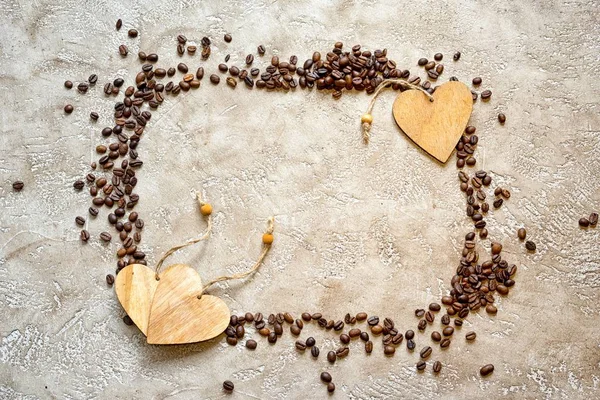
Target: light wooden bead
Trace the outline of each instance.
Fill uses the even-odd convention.
[[[200,207],[200,211],[203,216],[207,216],[211,215],[212,211],[212,206],[209,204],[204,204]]]
[[[373,116],[370,114],[366,113],[361,116],[361,121],[362,123],[366,123],[371,124],[373,121]]]
[[[268,245],[272,244],[274,240],[274,236],[273,235],[269,233],[265,233],[262,238],[263,243],[267,245]]]

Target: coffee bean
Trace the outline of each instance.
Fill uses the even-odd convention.
[[[98,113],[96,112],[91,112],[90,115],[90,117],[93,121],[97,121],[99,117]]]
[[[82,82],[78,84],[77,89],[80,93],[86,93],[89,88],[89,85],[87,83],[83,82]]]
[[[426,368],[426,362],[421,360],[417,362],[416,367],[418,371],[424,371]]]
[[[463,325],[463,324],[462,320],[458,319],[455,319],[454,321],[454,325],[457,327],[459,327]]]
[[[224,41],[228,43],[230,43],[232,41],[232,37],[231,34],[225,34],[224,37]]]
[[[86,230],[82,230],[80,233],[80,238],[83,242],[87,242],[89,240],[90,236],[89,232]]]
[[[445,314],[441,319],[441,323],[444,325],[449,325],[450,323],[450,316],[447,314]]]
[[[126,325],[131,326],[134,324],[133,320],[127,315],[126,314],[123,318],[123,321]]]
[[[592,212],[588,218],[591,227],[592,226],[596,226],[598,222],[598,213]]]
[[[336,352],[334,351],[329,351],[327,355],[327,359],[330,363],[334,363],[336,361],[337,357]]]
[[[73,112],[74,108],[71,104],[66,104],[68,105],[65,105],[64,109],[65,113],[70,114]]]
[[[460,52],[456,52],[455,54],[454,52],[453,59],[454,61],[458,61],[460,59],[461,55],[461,53]]]
[[[536,245],[533,241],[526,241],[525,245],[527,249],[528,250],[533,252],[535,251],[537,246]]]
[[[414,340],[410,339],[411,340],[407,340],[407,349],[411,350],[411,351],[415,349],[416,347],[416,342],[415,344]]]
[[[112,237],[108,232],[102,232],[100,235],[100,239],[104,241],[104,242],[108,242],[111,241]]]
[[[227,77],[226,80],[227,85],[233,88],[235,88],[237,85],[237,81],[232,77]]]
[[[234,389],[234,385],[231,381],[227,380],[223,382],[223,389],[228,392],[232,392]]]
[[[477,78],[473,78],[472,83],[475,86],[477,86],[481,84],[482,82],[482,78],[480,77],[475,77]]]
[[[443,335],[446,336],[451,336],[454,332],[454,328],[450,326],[447,326],[447,327],[443,329]]]
[[[344,344],[348,344],[350,341],[350,336],[349,336],[346,334],[341,334],[340,337],[340,341]]]
[[[396,348],[393,346],[389,345],[385,345],[384,348],[384,354],[388,356],[394,355]]]
[[[470,332],[468,332],[465,336],[466,340],[471,341],[475,340],[476,338],[476,333],[472,331]]]
[[[302,351],[306,350],[306,345],[304,341],[299,340],[295,342],[295,346],[297,350]]]
[[[301,333],[301,327],[300,329],[297,325],[293,325],[291,326],[290,327],[290,332],[295,336],[299,336]]]
[[[486,91],[481,92],[481,96],[482,100],[489,100],[491,98],[492,94],[493,93],[489,90],[484,90]]]
[[[480,369],[480,372],[481,376],[486,376],[491,374],[494,370],[494,366],[491,364],[487,364]]]
[[[317,358],[319,356],[320,352],[319,348],[317,346],[313,346],[312,348],[311,346],[311,353],[312,357]]]
[[[80,226],[83,226],[85,223],[85,218],[80,216],[77,216],[75,219],[76,224]]]
[[[274,332],[270,332],[268,335],[268,342],[272,344],[276,343],[277,339],[277,334]]]
[[[339,357],[346,357],[349,353],[349,348],[345,346],[341,347],[336,350],[336,356]]]
[[[106,283],[110,286],[112,286],[114,283],[115,279],[113,275],[109,274],[107,274],[106,277]]]
[[[214,74],[213,73],[210,77],[210,79],[211,83],[215,84],[215,85],[219,83],[220,81],[220,80],[219,76],[218,76]]]
[[[498,254],[500,253],[502,249],[502,245],[500,243],[494,242],[493,241],[491,248],[492,255],[493,254]]]
[[[503,199],[501,198],[497,198],[499,199],[496,199],[493,203],[494,208],[499,208],[501,207],[503,203]]]
[[[257,48],[257,53],[258,51],[259,55],[264,55],[266,51],[265,47],[263,45],[259,45]]]
[[[335,332],[336,331],[342,330],[344,327],[344,322],[340,320],[336,322],[333,328],[334,328]]]
[[[333,382],[329,382],[327,385],[327,389],[328,393],[333,393],[335,390],[335,384]]]
[[[332,381],[332,376],[327,372],[322,372],[320,376],[321,381],[328,383]]]
[[[414,331],[410,330],[407,330],[404,335],[407,340],[409,340],[413,339],[415,335]]]
[[[127,46],[126,46],[122,44],[122,45],[119,46],[119,51],[120,55],[124,57],[127,56],[128,52],[128,50]]]
[[[447,338],[444,338],[440,343],[440,347],[442,348],[446,348],[450,346],[451,342],[451,340]]]
[[[436,331],[433,331],[431,335],[431,339],[436,342],[440,342],[442,338],[440,333]]]
[[[428,311],[425,314],[425,320],[429,323],[431,324],[434,320],[435,319],[435,315],[432,312]]]
[[[502,124],[504,124],[506,121],[506,117],[504,113],[499,113],[497,117],[499,122]]]
[[[367,322],[369,324],[367,325],[373,326],[377,325],[379,322],[379,317],[375,316],[373,316],[369,318]]]
[[[128,36],[132,38],[134,38],[138,36],[138,31],[135,29],[129,29],[128,32]]]
[[[363,320],[367,319],[367,313],[361,312],[357,314],[356,315],[356,320],[359,321],[365,321]]]
[[[440,311],[441,307],[438,303],[433,303],[429,304],[429,310],[435,312],[436,312]]]
[[[21,191],[24,187],[24,183],[21,181],[18,180],[12,183],[13,190],[17,192]]]
[[[497,312],[497,308],[492,304],[488,304],[486,307],[486,312],[490,314],[496,314]]]
[[[246,65],[250,65],[252,64],[254,60],[254,56],[252,54],[248,54],[246,57],[245,61]]]
[[[250,339],[246,341],[246,348],[250,349],[251,350],[255,350],[257,347],[257,342],[255,341],[256,340]]]
[[[423,317],[425,314],[425,310],[423,309],[416,309],[415,312],[415,316],[419,318]]]
[[[432,352],[432,348],[429,346],[425,346],[420,352],[420,357],[424,359],[428,358],[431,354]]]
[[[578,222],[580,227],[584,227],[585,228],[589,227],[590,223],[590,222],[587,218],[583,217],[581,218],[580,218]]]
[[[73,85],[73,82],[69,80],[66,80],[64,83],[64,87],[68,89],[72,89]]]

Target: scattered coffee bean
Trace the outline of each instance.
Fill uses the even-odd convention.
[[[424,371],[426,368],[426,362],[421,360],[417,362],[416,367],[418,371]]]
[[[320,352],[318,347],[317,346],[313,346],[311,349],[311,353],[312,357],[317,358],[319,356]]]
[[[453,59],[454,61],[458,61],[460,59],[461,55],[461,53],[460,52],[456,52],[455,54],[454,52]]]
[[[498,121],[502,124],[504,124],[506,121],[506,117],[504,113],[499,113],[497,117],[498,117]]]
[[[83,242],[87,242],[89,240],[90,236],[89,232],[86,230],[82,230],[80,233],[80,238]]]
[[[432,352],[432,348],[429,346],[425,346],[420,352],[420,357],[424,359],[428,358],[431,354]]]
[[[333,382],[329,382],[327,385],[327,390],[329,393],[333,393],[335,390],[335,384]]]
[[[234,386],[233,382],[227,380],[223,382],[223,389],[227,392],[231,392],[234,390]]]
[[[394,346],[389,345],[385,345],[384,348],[384,354],[388,356],[390,356],[394,354],[396,349]]]
[[[64,109],[65,113],[70,114],[73,112],[74,108],[71,104],[66,104],[68,105],[65,105]]]
[[[585,228],[589,227],[590,223],[590,222],[587,218],[583,217],[581,218],[580,218],[578,222],[580,227],[584,227]]]
[[[225,34],[224,37],[224,41],[228,43],[230,43],[232,41],[232,37],[231,34]]]
[[[486,376],[491,374],[494,370],[494,366],[491,364],[487,364],[480,369],[480,372],[481,376]]]
[[[212,74],[210,77],[210,79],[211,83],[215,84],[215,85],[219,83],[220,81],[220,79],[218,75]]]
[[[596,226],[598,222],[598,217],[599,219],[598,213],[592,212],[589,217],[588,219],[590,224],[590,226]]]
[[[112,286],[114,284],[115,280],[114,276],[110,274],[107,274],[106,277],[106,283],[110,286]]]
[[[120,30],[122,26],[122,20],[120,19],[119,18],[116,22],[116,30]]]
[[[327,355],[327,359],[330,363],[334,363],[336,360],[337,359],[337,355],[335,351],[329,351]]]
[[[332,381],[332,376],[327,372],[322,372],[320,376],[321,381],[328,383]]]
[[[128,52],[128,50],[127,46],[126,46],[122,44],[122,45],[119,46],[119,51],[120,55],[124,57],[127,56]]]
[[[486,90],[482,92],[481,91],[481,96],[482,100],[487,100],[492,97],[492,92],[490,90]]]
[[[470,332],[468,332],[465,336],[466,340],[471,341],[475,340],[476,338],[476,333],[472,331]]]
[[[21,191],[24,187],[24,183],[21,181],[18,180],[12,183],[13,190],[17,192]]]
[[[537,246],[536,245],[534,242],[529,240],[530,241],[526,241],[525,245],[528,251],[534,252],[535,251]]]

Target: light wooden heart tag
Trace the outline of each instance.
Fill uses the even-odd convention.
[[[449,158],[468,123],[473,107],[472,94],[466,85],[457,81],[451,81],[438,86],[433,95],[434,102],[421,92],[416,90],[408,90],[399,94],[393,105],[393,115],[398,125],[407,136],[426,152],[444,164]]]
[[[444,164],[447,161],[459,140],[469,120],[473,106],[472,94],[465,84],[455,81],[450,81],[436,88],[432,96],[421,87],[399,79],[388,79],[380,83],[371,100],[366,113],[362,115],[361,120],[363,139],[368,144],[373,117],[371,113],[377,96],[385,89],[395,85],[408,89],[398,95],[393,106],[393,115],[400,128],[409,138],[426,152]]]

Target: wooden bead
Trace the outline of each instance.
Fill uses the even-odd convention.
[[[267,245],[268,245],[272,244],[274,240],[274,236],[272,234],[266,233],[265,233],[262,238],[263,243]]]
[[[207,216],[211,215],[212,211],[212,206],[209,204],[204,204],[200,207],[200,211],[203,216]]]
[[[366,113],[361,116],[361,121],[362,123],[366,123],[371,124],[373,122],[373,118],[371,114]]]

